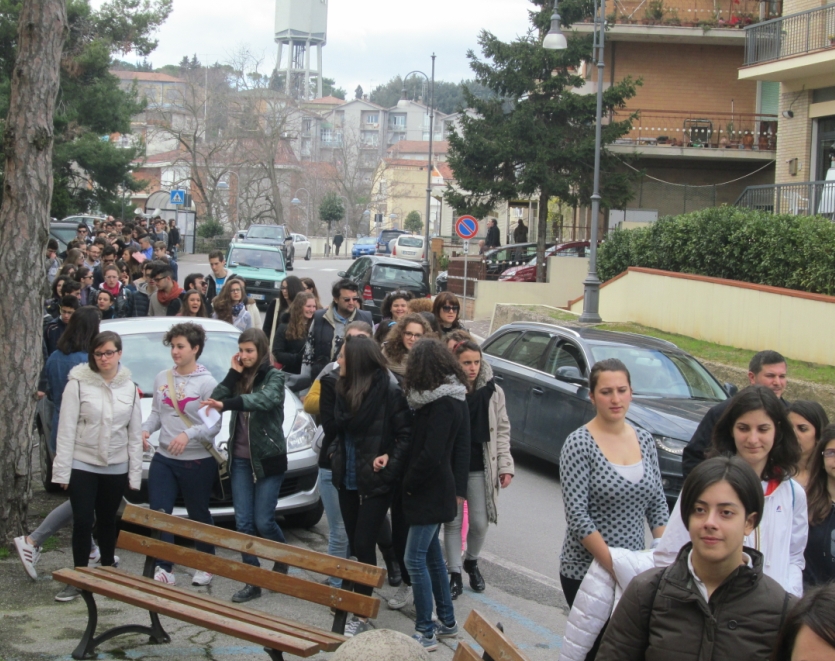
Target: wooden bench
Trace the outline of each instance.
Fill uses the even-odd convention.
[[[231,531],[134,506],[127,505],[121,522],[145,527],[154,532],[150,538],[122,530],[117,541],[117,548],[146,555],[143,577],[112,567],[62,569],[53,573],[53,579],[80,588],[88,610],[88,626],[72,656],[76,659],[93,658],[97,646],[109,639],[124,633],[148,634],[152,643],[167,643],[171,641],[160,623],[159,615],[164,615],[263,646],[273,661],[284,660],[283,652],[306,658],[321,651],[335,651],[346,639],[343,634],[348,612],[373,619],[379,613],[380,599],[350,592],[353,583],[381,588],[386,576],[385,569]],[[335,612],[331,632],[199,593],[154,581],[155,558],[171,562],[333,608]],[[310,580],[246,564],[159,540],[161,532],[235,551],[248,553],[263,559],[342,579],[342,590]],[[149,611],[151,624],[118,626],[96,636],[97,608],[93,593],[124,602]]]
[[[464,641],[460,641],[452,661],[528,661],[528,657],[522,653],[504,633],[500,623],[495,626],[489,623],[478,611],[472,610],[463,627],[485,651],[480,658],[476,651]]]

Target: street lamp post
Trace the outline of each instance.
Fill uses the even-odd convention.
[[[581,323],[600,323],[602,320],[599,314],[599,295],[600,283],[596,269],[600,199],[600,167],[602,144],[603,72],[604,66],[605,4],[605,0],[595,0],[594,35],[594,45],[597,73],[595,138],[593,189],[591,200],[591,226],[589,268],[587,277],[584,283],[584,296],[583,312],[579,319]],[[554,50],[563,50],[567,48],[567,41],[560,28],[560,17],[557,11],[557,0],[555,0],[550,29],[543,41],[543,48]]]
[[[291,199],[291,204],[297,207],[302,204],[301,203],[297,196],[299,192],[304,191],[307,196],[306,221],[307,229],[307,235],[310,236],[310,194],[308,190],[304,188],[301,188],[296,191],[292,200]]]
[[[431,57],[432,62],[431,69],[431,77],[426,75],[424,72],[416,70],[409,73],[403,78],[403,83],[402,98],[406,99],[406,79],[413,74],[419,74],[424,76],[430,84],[428,109],[429,113],[429,135],[427,176],[426,201],[426,212],[424,218],[424,257],[421,263],[428,274],[430,265],[428,257],[429,253],[429,224],[431,200],[432,173],[433,169],[432,157],[434,130],[434,86],[435,64],[436,55],[433,53]]]
[[[240,230],[239,223],[240,219],[239,210],[240,179],[238,173],[230,170],[227,174],[236,176],[235,207],[236,214],[235,217],[235,224]],[[228,190],[231,197],[231,188],[230,184],[224,181],[219,181],[217,187],[220,190]]]

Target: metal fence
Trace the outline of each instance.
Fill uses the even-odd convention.
[[[805,215],[820,215],[835,217],[835,181],[814,181],[783,184],[752,186],[745,189],[736,202],[737,207],[759,210],[780,214]]]
[[[835,4],[829,4],[818,8],[744,27],[746,40],[744,62],[746,66],[798,55],[835,46]]]

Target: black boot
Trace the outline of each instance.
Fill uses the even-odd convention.
[[[451,599],[456,600],[458,596],[463,593],[463,588],[462,577],[460,572],[450,572],[450,585]]]
[[[463,564],[463,568],[468,574],[471,588],[476,592],[484,592],[486,585],[477,565],[477,560],[464,560]]]
[[[285,563],[277,561],[275,561],[273,566],[272,571],[284,574],[288,574],[289,570],[289,566]]]
[[[261,588],[257,586],[247,584],[233,595],[232,600],[235,603],[243,603],[261,597]]]
[[[402,576],[399,563],[398,562],[393,547],[389,547],[388,549],[384,550],[382,554],[386,565],[389,585],[395,587],[401,586],[402,580]]]

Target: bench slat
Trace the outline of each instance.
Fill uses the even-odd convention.
[[[378,588],[383,586],[386,576],[385,569],[300,548],[267,540],[201,523],[128,504],[125,508],[122,518],[122,522],[131,523],[239,552],[245,552],[261,558],[282,562],[292,566]]]
[[[247,621],[269,629],[275,629],[283,633],[319,643],[325,651],[335,651],[347,638],[329,631],[290,620],[211,597],[207,595],[160,583],[141,576],[136,576],[112,567],[98,567],[96,568],[78,568],[74,571],[95,576],[106,574],[106,580],[151,594],[221,615],[243,621]]]
[[[380,602],[379,598],[370,597],[261,568],[257,568],[239,561],[224,558],[128,532],[123,530],[119,536],[119,548],[215,574],[234,580],[254,585],[311,602],[329,606],[365,617],[377,618]]]
[[[86,575],[71,569],[62,569],[52,573],[54,579],[67,584],[127,603],[134,606],[178,619],[204,628],[213,630],[263,646],[300,656],[307,657],[317,653],[322,648],[319,644],[274,631],[252,624],[231,619],[209,612],[120,585],[115,584],[99,576]]]
[[[464,628],[487,653],[494,658],[510,661],[529,661],[526,657],[506,635],[485,619],[483,615],[476,610],[472,610],[465,624]]]
[[[476,651],[471,648],[465,641],[460,641],[454,655],[453,661],[482,661],[482,657],[479,656]]]

